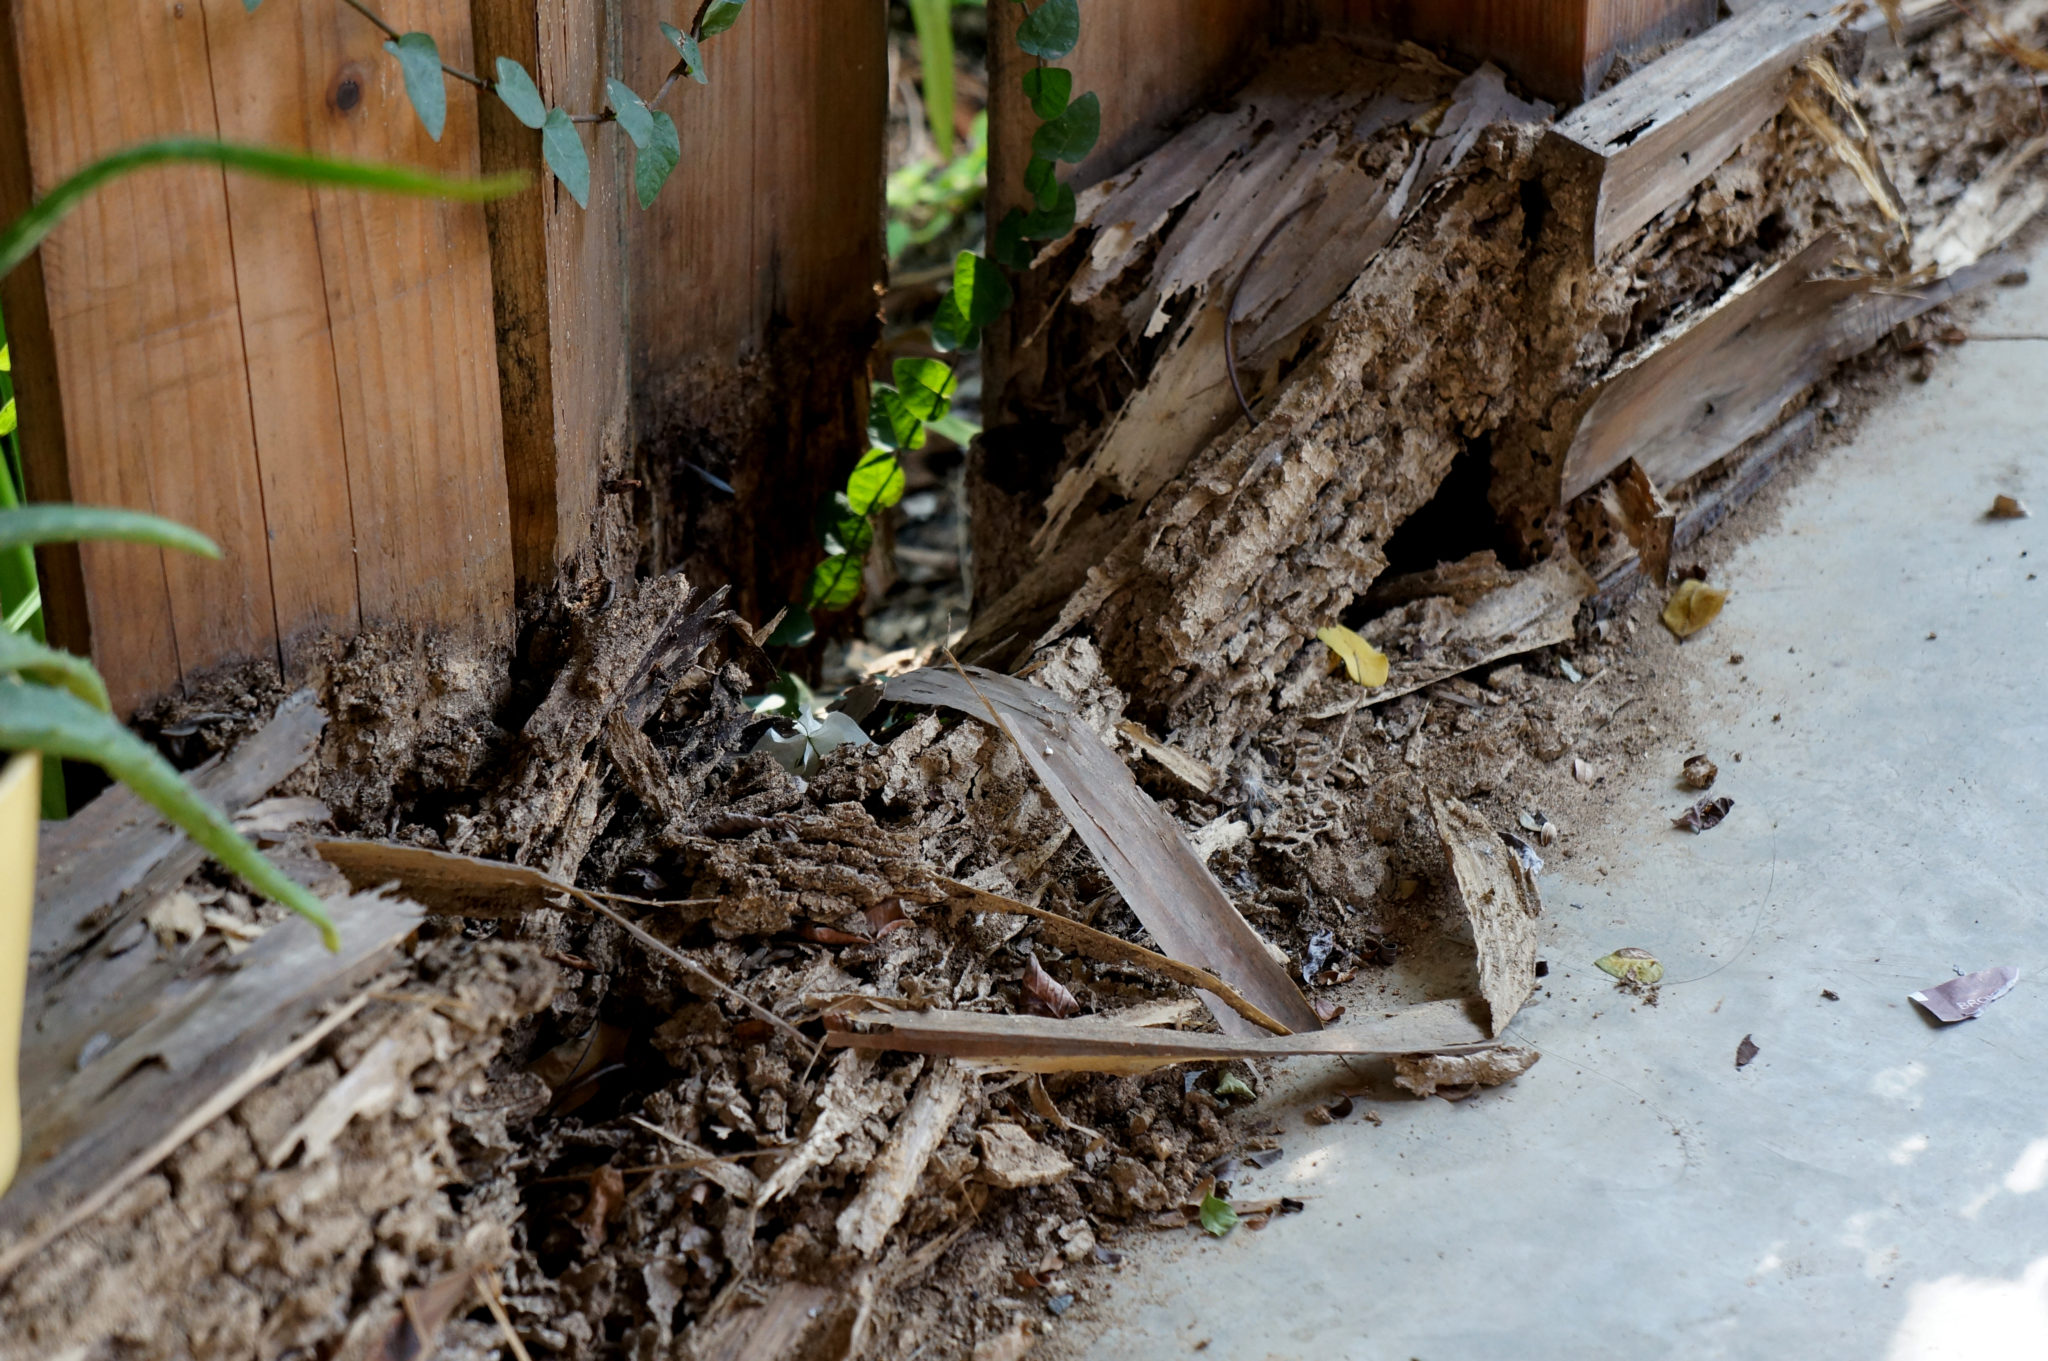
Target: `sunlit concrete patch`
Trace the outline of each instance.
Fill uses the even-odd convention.
[[[1987,1361],[2048,1356],[2048,1256],[2034,1261],[2016,1280],[1954,1275],[1911,1287],[1907,1315],[1891,1342],[1886,1361]]]

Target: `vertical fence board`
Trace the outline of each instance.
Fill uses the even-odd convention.
[[[482,162],[489,171],[520,169],[534,173],[539,188],[492,205],[489,211],[507,474],[515,570],[521,592],[544,587],[583,549],[595,520],[603,481],[627,462],[630,378],[626,352],[628,306],[623,257],[624,217],[632,194],[625,138],[614,124],[584,130],[593,169],[589,208],[583,210],[543,171],[538,137],[492,98],[481,107]],[[534,75],[545,100],[576,111],[604,108],[607,76],[618,74],[617,6],[598,0],[574,0],[537,9],[533,0],[472,0],[478,49],[489,57],[510,56]],[[667,49],[651,20],[631,40]],[[656,87],[643,83],[638,92],[651,98]]]
[[[123,180],[93,195],[44,245],[42,265],[69,452],[70,493],[82,501],[144,507],[190,524],[219,541],[227,561],[216,563],[122,545],[86,545],[80,553],[95,653],[121,706],[170,688],[193,659],[275,659],[276,643],[262,511],[222,174],[214,169],[178,168]],[[38,194],[87,162],[121,145],[168,133],[216,131],[203,20],[197,6],[21,0],[14,7],[30,167]]]
[[[363,624],[461,628],[476,637],[504,636],[511,626],[512,565],[486,222],[477,206],[320,189],[315,198],[329,322],[336,354]],[[300,8],[311,80],[299,94],[308,110],[308,138],[314,151],[357,159],[395,161],[458,175],[480,172],[475,92],[449,84],[447,126],[438,145],[427,136],[406,100],[400,73],[375,30],[343,6],[308,3]],[[381,11],[394,26],[433,33],[450,65],[467,68],[474,58],[466,0],[404,0]]]
[[[1555,101],[1574,103],[1596,91],[1619,55],[1703,30],[1718,17],[1720,0],[1319,0],[1325,22],[1339,26],[1374,27],[1427,43],[1441,43],[1472,56],[1495,60],[1535,93]]]
[[[336,357],[329,327],[314,194],[304,186],[231,174],[226,187],[243,334],[247,348],[248,386],[269,542],[271,583],[289,683],[301,679],[305,660],[297,644],[326,633],[353,633],[359,617],[347,462],[342,433]],[[221,136],[233,141],[305,148],[308,117],[318,113],[319,74],[308,68],[299,17],[293,5],[268,4],[249,14],[240,0],[206,0],[204,10]]]
[[[653,559],[735,587],[734,604],[757,620],[789,600],[818,553],[811,515],[864,447],[865,357],[878,330],[876,289],[883,277],[882,138],[886,109],[885,7],[870,0],[750,4],[735,28],[704,43],[709,86],[686,85],[665,106],[679,122],[684,161],[654,212],[629,211],[628,239],[636,441],[654,493]],[[667,8],[650,0],[628,0],[622,18],[624,79],[643,92],[654,89],[675,57],[654,27]],[[706,467],[736,488],[730,500],[683,467],[684,460]]]

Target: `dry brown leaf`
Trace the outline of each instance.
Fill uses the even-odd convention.
[[[603,1248],[608,1236],[607,1223],[623,1206],[625,1191],[623,1174],[615,1167],[608,1165],[591,1173],[587,1203],[574,1221],[593,1254]]]
[[[1423,1097],[1439,1094],[1442,1089],[1475,1088],[1503,1084],[1528,1071],[1541,1056],[1534,1048],[1504,1046],[1472,1055],[1402,1055],[1393,1057],[1396,1085]]]
[[[1734,801],[1725,795],[1711,799],[1703,798],[1672,821],[1673,828],[1690,831],[1696,835],[1719,826],[1734,806]]]
[[[1714,762],[1703,753],[1688,757],[1684,764],[1682,772],[1682,778],[1685,784],[1693,789],[1704,790],[1711,788],[1718,776],[1718,768]]]
[[[439,1336],[449,1320],[470,1295],[475,1280],[469,1272],[459,1272],[441,1278],[420,1289],[406,1292],[401,1298],[400,1311],[368,1361],[424,1361],[437,1353]]]
[[[1687,638],[1704,628],[1720,613],[1728,597],[1727,589],[1711,587],[1696,579],[1688,579],[1681,582],[1670,598],[1661,616],[1663,622],[1679,639]]]
[[[1738,1045],[1735,1057],[1735,1067],[1740,1070],[1748,1066],[1759,1054],[1760,1048],[1754,1043],[1752,1035],[1745,1035]]]
[[[1027,955],[1022,987],[1027,1011],[1033,1014],[1058,1018],[1072,1017],[1082,1009],[1072,992],[1049,974],[1038,961],[1035,955]]]
[[[1985,517],[1992,519],[2020,519],[2030,517],[2030,512],[2025,503],[2012,496],[2005,494],[1998,494],[1995,498]]]

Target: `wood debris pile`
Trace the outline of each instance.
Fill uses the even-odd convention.
[[[1238,1159],[1276,1150],[1283,1131],[1246,1107],[1273,1056],[1341,1055],[1376,1101],[1465,1094],[1527,1070],[1534,1052],[1498,1043],[1539,977],[1536,876],[1595,815],[1603,779],[1668,753],[1667,703],[1643,645],[1659,602],[1629,605],[1629,586],[1666,575],[1820,418],[1795,412],[1836,365],[1949,296],[2042,201],[2033,91],[1961,25],[1919,32],[1902,51],[1758,6],[1727,36],[1825,112],[1826,70],[1863,68],[1864,138],[1771,104],[1648,211],[1615,195],[1642,166],[1602,151],[1594,174],[1561,147],[1660,79],[1654,64],[1565,120],[1513,93],[1499,73],[1323,46],[1284,53],[1235,100],[1085,198],[1078,234],[1046,249],[1011,352],[1002,420],[976,454],[979,605],[961,668],[935,663],[841,701],[864,735],[791,772],[749,701],[778,682],[752,628],[674,574],[563,602],[530,629],[521,678],[508,685],[366,643],[325,675],[318,701],[233,692],[194,698],[163,735],[226,755],[202,778],[357,928],[355,954],[327,961],[119,805],[101,809],[96,854],[51,859],[40,920],[30,1162],[0,1212],[0,1356],[419,1355],[511,1355],[648,1358],[1017,1355],[1114,1276],[1120,1239],[1145,1225],[1189,1227]],[[1341,622],[1388,664],[1370,689],[1337,669],[1316,631]],[[1712,375],[1722,407],[1675,401],[1673,374]],[[1875,207],[1862,147],[1888,165],[1898,216]],[[2032,33],[2048,9],[2029,0],[2007,22]]]

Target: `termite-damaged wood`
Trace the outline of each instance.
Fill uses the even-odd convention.
[[[1738,146],[1779,113],[1796,83],[1799,62],[1827,48],[1841,30],[1842,16],[1831,7],[1806,0],[1769,0],[1714,28],[1559,120],[1549,133],[1547,151],[1595,186],[1590,249],[1601,258],[1683,197],[1722,164]],[[1837,65],[1853,72],[1853,53],[1838,53]]]
[[[1662,586],[1667,582],[1677,518],[1676,512],[1639,462],[1629,459],[1611,485],[1611,501],[1602,500],[1637,552],[1644,574],[1653,585]]]

